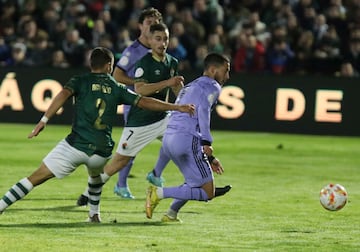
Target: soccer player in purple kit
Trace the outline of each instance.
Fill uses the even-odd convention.
[[[222,175],[223,168],[219,160],[213,156],[212,137],[210,130],[210,121],[211,109],[215,105],[220,93],[222,85],[229,79],[230,61],[227,57],[217,53],[210,53],[204,60],[204,70],[203,75],[186,85],[180,92],[176,101],[177,104],[182,104],[190,102],[195,103],[196,111],[192,116],[176,112],[172,112],[167,128],[164,135],[161,151],[173,161],[179,168],[185,179],[185,183],[177,187],[157,187],[152,185],[148,188],[145,207],[147,218],[152,218],[153,212],[161,199],[168,198],[174,199],[168,211],[162,218],[162,222],[179,222],[178,213],[188,200],[207,201],[215,197],[215,189],[213,171]]]

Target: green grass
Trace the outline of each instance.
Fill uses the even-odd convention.
[[[220,158],[226,170],[222,176],[214,175],[218,186],[232,184],[233,188],[229,194],[206,203],[200,202],[189,202],[182,210],[179,216],[183,220],[183,224],[161,224],[160,219],[171,203],[170,199],[163,200],[156,210],[152,220],[146,219],[144,212],[145,191],[147,186],[145,175],[152,167],[156,160],[160,143],[156,141],[150,145],[137,157],[129,183],[136,200],[123,200],[113,194],[112,189],[117,178],[113,177],[104,187],[101,207],[103,223],[99,225],[83,223],[87,216],[87,208],[80,208],[75,206],[76,199],[85,187],[87,179],[85,168],[81,166],[72,175],[61,180],[53,179],[34,189],[27,197],[11,206],[0,218],[0,235],[1,251],[180,251],[184,252],[239,251],[360,251],[359,199],[360,195],[360,138],[233,132],[218,132],[214,133],[215,155]],[[0,124],[0,197],[15,183],[32,172],[55,144],[69,132],[69,126],[59,126],[51,125],[37,138],[28,140],[27,135],[32,129],[33,125]],[[322,186],[330,182],[339,183],[345,186],[349,194],[349,201],[345,208],[337,212],[330,212],[323,209],[319,203],[319,192]],[[165,171],[166,185],[178,185],[182,183],[182,177],[175,166],[170,164]],[[116,142],[121,134],[121,128],[114,128],[114,138]]]

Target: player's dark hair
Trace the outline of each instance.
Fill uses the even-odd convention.
[[[224,65],[224,63],[230,63],[230,62],[229,58],[224,55],[217,53],[210,53],[205,57],[204,62],[204,69],[208,69],[209,67],[213,65],[218,66]]]
[[[150,32],[153,33],[156,31],[165,32],[167,29],[168,31],[168,29],[167,25],[163,23],[158,23],[160,24],[154,24],[150,26]]]
[[[140,24],[142,24],[145,19],[145,18],[150,17],[155,17],[160,20],[158,21],[161,22],[162,22],[162,14],[156,9],[152,7],[145,9],[141,12],[141,13],[139,17],[138,22]]]
[[[99,69],[103,68],[106,64],[111,63],[113,58],[114,58],[113,54],[109,49],[102,47],[97,47],[93,49],[90,56],[90,67],[93,69]]]

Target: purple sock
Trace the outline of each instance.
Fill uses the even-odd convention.
[[[187,200],[184,200],[174,199],[170,207],[173,211],[178,212],[179,212],[179,211],[187,202]]]
[[[161,147],[158,159],[156,164],[153,170],[153,172],[156,177],[160,177],[164,169],[168,163],[169,163],[170,159],[169,157],[165,155],[163,150]]]
[[[135,158],[131,158],[127,164],[123,169],[118,172],[118,177],[117,186],[120,187],[128,187],[127,181],[128,175],[129,177],[130,171],[131,169]]]
[[[184,184],[178,187],[169,187],[163,188],[163,194],[164,198],[171,198],[183,200],[189,200],[206,201],[209,199],[207,194],[202,188],[194,187],[193,188],[188,186],[187,184]]]

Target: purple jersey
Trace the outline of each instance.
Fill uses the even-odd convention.
[[[149,52],[149,48],[148,48],[142,44],[139,40],[136,40],[122,52],[122,55],[118,61],[116,65],[118,67],[124,71],[125,71],[128,76],[132,78],[134,78],[135,72],[135,65],[138,60],[139,60]]]
[[[122,52],[122,55],[118,61],[116,65],[118,67],[124,71],[125,71],[127,75],[131,78],[134,78],[135,72],[135,65],[138,60],[139,60],[149,52],[149,48],[145,46],[138,40],[136,40]],[[126,124],[127,119],[127,115],[130,109],[130,105],[124,105],[124,119]],[[129,89],[134,90],[134,86],[127,86]]]
[[[215,105],[221,90],[220,84],[215,80],[206,76],[202,76],[187,84],[180,92],[176,101],[177,104],[195,104],[196,108],[196,113],[192,116],[187,113],[181,113],[177,111],[172,112],[165,134],[169,134],[186,133],[198,137],[203,142],[208,142],[211,144],[213,140],[210,131],[210,118],[212,107]]]

